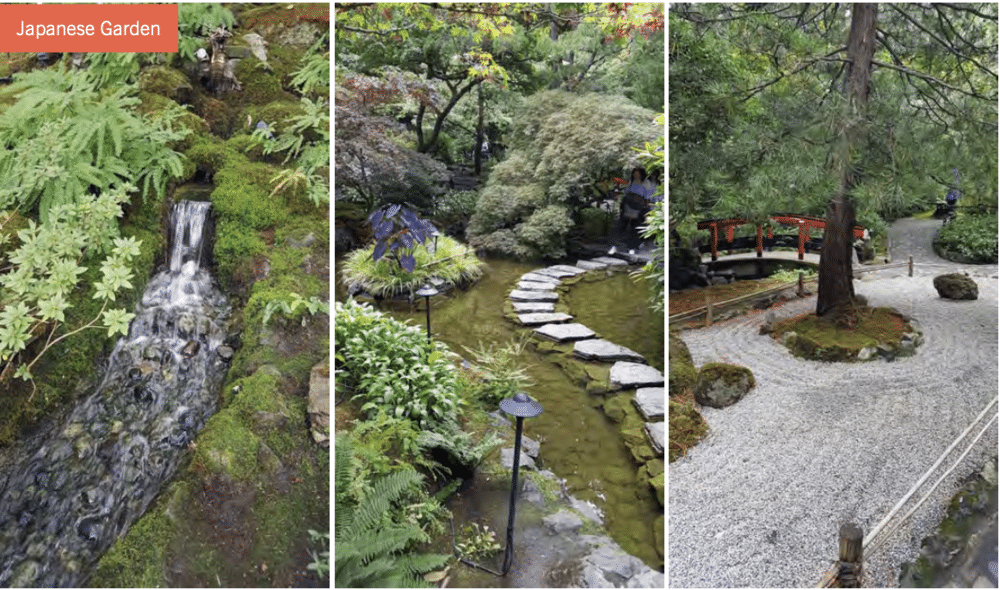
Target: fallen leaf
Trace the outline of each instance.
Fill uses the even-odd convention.
[[[423,576],[425,580],[430,583],[435,583],[445,578],[450,567],[450,566],[442,570],[428,573]]]

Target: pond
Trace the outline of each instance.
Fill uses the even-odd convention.
[[[569,378],[548,356],[527,348],[521,358],[535,384],[526,391],[543,405],[544,413],[524,422],[525,435],[541,442],[541,459],[544,467],[566,480],[567,491],[579,499],[593,502],[604,512],[606,530],[623,549],[657,569],[662,569],[650,524],[663,513],[650,487],[636,483],[636,464],[621,438],[620,427],[608,419],[600,408],[601,398],[589,395]],[[488,260],[483,278],[468,290],[459,290],[431,299],[431,323],[433,336],[446,344],[454,351],[470,359],[465,348],[478,348],[480,344],[504,344],[527,331],[502,316],[504,305],[513,286],[522,275],[543,265],[503,260]],[[562,298],[578,321],[596,331],[599,335],[646,356],[651,365],[663,370],[663,314],[649,310],[647,288],[632,281],[626,273],[620,272],[603,280],[579,280]],[[386,311],[389,315],[413,325],[425,326],[425,313],[421,304],[415,312],[404,309]],[[509,490],[509,481],[489,492],[504,498]],[[339,283],[336,290],[338,301],[346,297],[346,290]],[[460,510],[456,510],[456,527],[461,527]],[[476,582],[494,585],[487,577]],[[506,525],[506,519],[498,527],[501,531]]]

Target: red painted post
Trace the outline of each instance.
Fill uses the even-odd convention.
[[[711,231],[711,259],[714,263],[718,258],[718,228],[717,223],[713,222],[710,227]]]
[[[762,257],[763,247],[762,242],[763,236],[762,231],[762,227],[759,223],[756,227],[756,255],[758,258]]]
[[[807,230],[807,227],[800,219],[798,228],[799,232],[798,237],[798,259],[803,261],[804,257],[804,248]]]

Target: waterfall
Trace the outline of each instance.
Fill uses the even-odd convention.
[[[107,372],[98,388],[71,411],[66,421],[44,438],[39,448],[25,450],[22,458],[0,472],[0,586],[73,587],[83,585],[101,554],[142,515],[162,486],[174,475],[184,451],[215,410],[216,397],[227,367],[217,351],[225,339],[226,298],[215,287],[204,263],[209,202],[184,201],[175,205],[171,213],[170,256],[166,269],[151,278],[139,303],[127,337],[120,339],[112,352]]]

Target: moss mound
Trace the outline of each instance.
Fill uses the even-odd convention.
[[[681,457],[702,438],[708,433],[708,426],[691,401],[676,402],[669,399],[669,461],[672,462]]]
[[[859,353],[865,348],[874,348],[881,344],[895,347],[899,345],[904,335],[916,331],[901,313],[891,308],[876,308],[865,306],[857,306],[850,310],[838,310],[829,316],[819,317],[812,313],[803,314],[782,320],[777,323],[772,337],[783,342],[792,354],[800,358],[833,362],[852,362],[858,360]],[[782,336],[789,332],[795,332],[794,336]]]
[[[693,391],[697,383],[698,377],[698,370],[694,365],[689,351],[686,345],[680,337],[678,332],[671,330],[669,336],[669,363],[668,390],[671,397],[681,395]]]

